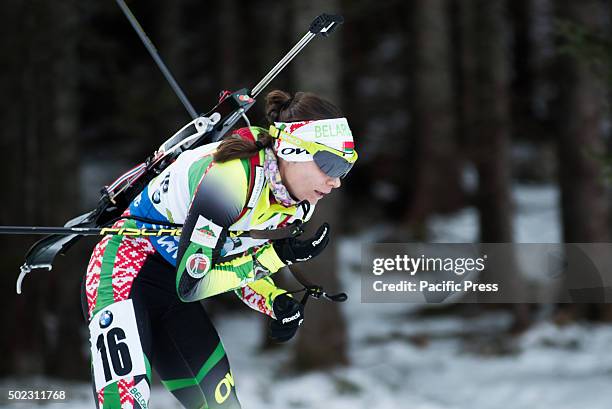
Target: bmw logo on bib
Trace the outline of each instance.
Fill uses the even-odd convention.
[[[113,315],[111,311],[107,310],[101,314],[99,321],[100,328],[106,328],[112,323],[113,319]]]

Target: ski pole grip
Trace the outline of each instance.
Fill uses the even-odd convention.
[[[329,14],[324,13],[316,17],[311,24],[309,30],[313,34],[320,34],[326,37],[335,30],[338,25],[343,23],[344,19],[341,15],[337,15]]]
[[[340,293],[336,294],[326,294],[326,298],[327,298],[332,301],[337,302],[345,302],[348,298],[347,294],[345,293]]]

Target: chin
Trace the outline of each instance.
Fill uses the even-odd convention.
[[[306,199],[307,200],[308,200],[311,205],[315,205],[321,198],[322,197],[314,196]]]

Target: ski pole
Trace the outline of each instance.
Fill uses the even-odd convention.
[[[305,291],[305,294],[300,302],[305,306],[308,299],[312,297],[312,298],[319,299],[322,297],[330,301],[337,302],[345,302],[348,298],[347,294],[343,292],[335,294],[330,294],[324,291],[323,287],[312,283],[300,272],[295,268],[291,268],[287,267],[287,268],[298,282],[304,287],[302,290],[292,291],[289,293],[295,293]]]
[[[146,34],[131,11],[130,10],[124,0],[116,0],[116,2],[119,6],[124,14],[127,18],[141,40],[159,68],[167,81],[188,112],[192,119],[195,119],[199,116],[194,108],[169,70],[160,57],[158,52],[155,47]]]
[[[315,18],[311,24],[308,31],[294,46],[253,88],[250,95],[254,98],[286,67],[317,34],[327,37],[338,25],[343,23],[344,21],[343,17],[339,15],[333,15],[324,13]]]
[[[181,228],[162,228],[158,229],[136,228],[119,228],[105,227],[101,228],[87,227],[54,227],[32,226],[0,226],[0,234],[44,235],[54,234],[67,235],[76,234],[85,236],[92,235],[98,235],[103,236],[108,235],[131,236],[163,236],[167,235],[174,236],[180,236],[181,232]]]
[[[143,228],[107,227],[54,227],[32,226],[0,226],[0,235],[5,234],[28,235],[58,235],[101,236],[110,235],[140,237],[145,236],[180,236],[182,232],[182,228],[178,227],[160,228]],[[233,237],[250,237],[255,239],[276,240],[299,236],[303,231],[302,224],[294,222],[284,227],[275,229],[253,229],[236,233]]]

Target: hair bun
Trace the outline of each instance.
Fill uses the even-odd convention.
[[[286,105],[292,98],[290,94],[284,91],[280,90],[273,90],[266,95],[266,106],[265,110],[266,114],[266,119],[271,123],[278,122],[281,112],[286,106]]]

